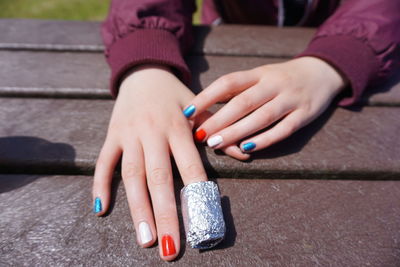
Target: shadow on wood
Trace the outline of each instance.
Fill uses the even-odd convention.
[[[3,180],[0,181],[0,192],[5,192],[13,190],[29,183],[42,175],[39,174],[49,174],[58,169],[65,167],[71,170],[71,166],[75,166],[75,150],[71,145],[64,143],[53,143],[44,139],[30,136],[12,136],[10,137],[4,137],[0,138],[0,169],[1,173],[16,173],[20,174],[27,173],[34,173],[39,175],[21,179]]]

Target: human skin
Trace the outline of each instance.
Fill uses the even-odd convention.
[[[208,179],[193,139],[192,128],[201,125],[196,129],[205,129],[209,137],[216,134],[223,134],[224,144],[213,148],[221,148],[228,156],[245,161],[249,156],[248,152],[244,154],[237,145],[237,141],[251,134],[254,129],[262,128],[276,119],[287,116],[271,130],[277,137],[268,143],[261,143],[260,139],[250,139],[257,144],[256,151],[286,137],[315,118],[327,108],[335,95],[345,86],[346,82],[338,72],[328,64],[316,58],[305,57],[278,64],[262,66],[251,70],[238,72],[221,77],[202,92],[197,97],[170,72],[169,68],[155,65],[145,65],[135,68],[122,82],[111,118],[106,139],[97,160],[93,188],[93,203],[97,197],[101,199],[102,208],[96,215],[104,215],[110,205],[111,183],[114,169],[122,155],[122,176],[133,221],[137,235],[137,242],[143,247],[151,247],[158,238],[160,244],[159,249],[161,258],[168,261],[173,260],[178,255],[180,248],[179,225],[174,194],[170,155],[174,158],[182,178],[184,185]],[[141,239],[139,226],[140,222],[148,222],[152,239],[144,244]],[[171,236],[175,247],[174,253],[165,256],[162,239],[167,235]],[[232,98],[223,108],[213,115],[205,110],[211,105],[227,98]],[[197,109],[188,121],[182,112],[187,103],[195,105]],[[232,122],[245,116],[252,111],[260,112],[262,116],[253,118],[246,117],[246,126]],[[275,118],[270,115],[271,111],[275,112]],[[273,130],[279,125],[280,131]]]
[[[93,203],[97,197],[101,199],[101,211],[97,212],[98,216],[104,215],[110,205],[111,183],[115,167],[121,157],[122,178],[126,190],[130,211],[137,234],[137,241],[141,247],[151,247],[158,238],[160,246],[160,257],[164,260],[172,260],[178,255],[180,248],[180,240],[178,220],[171,167],[170,154],[174,158],[182,178],[184,185],[207,180],[207,176],[193,139],[192,124],[182,115],[182,109],[195,95],[175,77],[167,67],[152,65],[142,65],[133,70],[123,81],[111,117],[106,139],[99,155],[96,165],[93,188]],[[150,234],[147,230],[146,241],[142,243],[139,224],[145,221],[149,226]],[[163,237],[168,235],[172,238],[175,249],[165,252]]]
[[[197,128],[195,136],[200,136],[199,141],[207,141],[208,145],[215,149],[232,150],[233,145],[238,145],[246,155],[235,153],[227,153],[233,157],[241,160],[249,158],[249,153],[263,149],[288,137],[296,131],[311,122],[327,109],[333,99],[348,83],[344,76],[329,64],[319,58],[311,57],[302,57],[282,63],[266,65],[249,70],[231,73],[221,77],[205,89],[188,103],[187,107],[193,105],[196,110],[189,119],[194,119],[212,105],[222,100],[231,99],[226,105],[206,120]],[[278,121],[273,127],[253,136],[257,132]]]

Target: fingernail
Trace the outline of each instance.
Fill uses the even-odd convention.
[[[94,213],[98,213],[102,211],[102,206],[101,199],[98,197],[96,197],[95,200],[93,210]]]
[[[194,137],[197,142],[201,142],[203,141],[207,134],[203,129],[199,129],[201,130],[196,131]]]
[[[174,242],[171,236],[169,235],[164,235],[162,238],[162,245],[163,255],[166,256],[174,255],[176,252]]]
[[[223,141],[223,140],[222,136],[218,135],[212,137],[207,140],[207,143],[209,147],[214,147],[222,143]]]
[[[253,150],[256,146],[257,145],[253,142],[247,142],[249,143],[245,143],[242,147],[244,151],[248,151]]]
[[[184,116],[187,118],[191,117],[195,111],[196,109],[194,105],[191,105],[187,107],[183,112]]]
[[[148,223],[143,221],[144,222],[140,222],[139,227],[140,240],[142,245],[149,243],[153,239],[150,227]]]

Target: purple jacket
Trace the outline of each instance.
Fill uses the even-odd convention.
[[[320,26],[308,47],[298,56],[315,56],[328,62],[339,70],[349,79],[352,89],[352,95],[342,100],[340,104],[346,106],[356,103],[370,82],[381,81],[391,75],[400,65],[400,0],[348,0],[339,6],[339,0],[313,0],[309,1],[289,0],[254,0],[244,1],[222,0],[204,0],[202,17],[203,23],[212,24],[221,21],[229,23],[265,24],[283,26],[288,16],[298,17],[296,21],[291,21],[291,25],[310,26]],[[192,14],[195,10],[195,1],[185,0],[112,0],[109,14],[102,26],[102,34],[106,49],[106,56],[112,72],[111,89],[113,96],[117,95],[121,79],[126,72],[134,66],[145,63],[165,64],[173,68],[177,76],[186,84],[190,84],[191,75],[183,57],[192,44]],[[285,14],[284,9],[291,11],[280,3],[297,2],[307,3],[299,14],[297,6],[294,13]]]

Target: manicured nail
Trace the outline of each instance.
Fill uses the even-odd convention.
[[[96,197],[95,200],[93,210],[94,213],[98,213],[102,211],[102,206],[101,199],[98,197]]]
[[[194,105],[191,105],[187,107],[183,112],[184,116],[187,118],[191,117],[195,111],[196,109]]]
[[[140,240],[142,245],[149,243],[153,239],[151,231],[149,224],[143,221],[141,223],[140,221],[139,228]]]
[[[197,142],[201,142],[203,141],[207,134],[203,129],[199,129],[201,130],[196,131],[194,137]]]
[[[246,143],[242,146],[243,150],[247,152],[248,151],[253,150],[256,146],[257,145],[253,142],[250,142]]]
[[[174,255],[176,252],[174,242],[171,236],[169,235],[164,235],[162,238],[162,245],[163,255],[166,256]]]
[[[207,140],[207,143],[209,147],[214,147],[222,143],[223,141],[223,140],[222,136],[218,135],[212,137]]]

